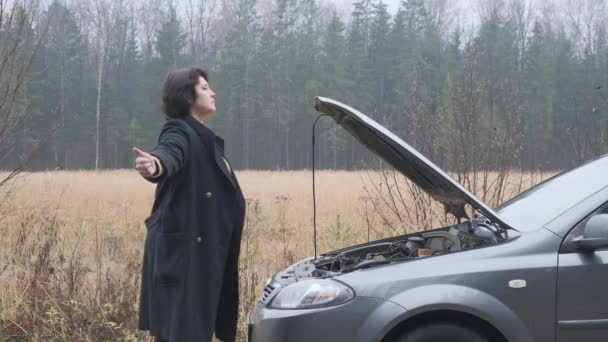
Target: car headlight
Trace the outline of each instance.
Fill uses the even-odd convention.
[[[316,280],[306,280],[294,283],[282,288],[271,302],[269,307],[279,309],[304,309],[316,307],[323,307],[337,305],[350,301],[354,296],[354,291],[347,286],[337,281],[325,279],[318,279]]]

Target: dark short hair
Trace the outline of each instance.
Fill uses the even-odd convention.
[[[168,118],[179,118],[190,114],[190,109],[196,97],[195,90],[195,86],[199,81],[199,77],[203,77],[208,82],[208,75],[206,71],[200,68],[194,67],[190,68],[182,68],[173,70],[168,73],[164,81],[162,98],[163,104],[163,111]]]

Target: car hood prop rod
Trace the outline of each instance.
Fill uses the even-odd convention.
[[[313,124],[312,131],[312,182],[313,204],[313,228],[314,250],[314,260],[318,259],[317,258],[317,239],[316,218],[316,208],[315,175],[315,131],[316,125],[320,118],[324,116],[329,116],[326,114],[319,114]]]

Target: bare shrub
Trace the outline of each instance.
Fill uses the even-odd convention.
[[[137,313],[137,296],[139,292],[141,256],[139,252],[133,252],[132,257],[125,260],[125,264],[115,268],[105,267],[94,271],[86,266],[87,251],[80,250],[80,240],[86,236],[79,234],[74,245],[67,252],[63,247],[68,243],[61,235],[62,225],[58,217],[59,211],[45,208],[38,210],[29,210],[23,212],[10,240],[7,263],[2,266],[0,276],[3,292],[0,296],[0,336],[8,338],[26,337],[35,340],[55,341],[104,340],[118,340],[137,341],[142,334],[138,333],[135,328]],[[91,288],[92,278],[97,278],[96,273],[101,277],[102,296],[97,298]]]

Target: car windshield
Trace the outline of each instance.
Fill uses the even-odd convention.
[[[530,231],[544,225],[586,198],[607,186],[608,186],[608,156],[605,156],[558,175],[547,180],[512,198],[495,209],[499,217],[512,227],[521,231]]]

